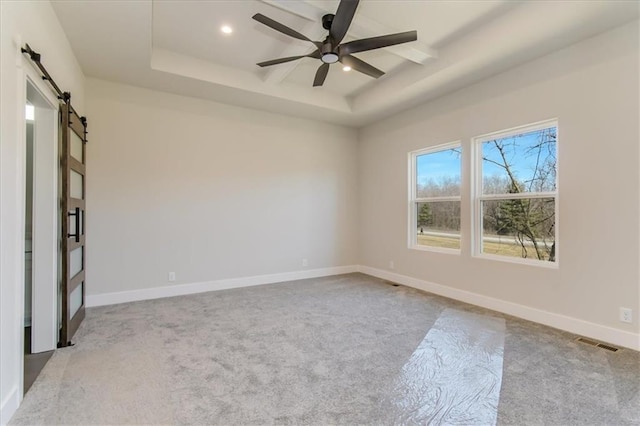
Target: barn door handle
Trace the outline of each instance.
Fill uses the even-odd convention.
[[[73,234],[68,234],[68,237],[75,237],[75,242],[79,242],[80,240],[80,208],[76,207],[74,213],[73,211],[68,213],[69,216],[75,216],[75,233]]]

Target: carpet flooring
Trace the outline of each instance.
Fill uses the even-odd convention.
[[[10,425],[65,424],[375,424],[412,423],[397,381],[423,341],[433,340],[436,335],[430,331],[444,312],[454,310],[502,321],[502,373],[497,410],[497,424],[598,425],[603,424],[640,424],[640,353],[626,349],[614,352],[576,342],[571,334],[384,281],[360,273],[101,307],[90,309],[74,340],[75,346],[56,351],[28,393]],[[422,377],[424,388],[430,387],[429,376]]]

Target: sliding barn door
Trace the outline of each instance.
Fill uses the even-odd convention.
[[[71,339],[78,328],[85,315],[85,207],[86,185],[86,120],[78,116],[68,102],[61,104],[61,136],[60,147],[61,169],[61,210],[62,214],[61,255],[61,324],[59,346],[63,347],[71,344]]]

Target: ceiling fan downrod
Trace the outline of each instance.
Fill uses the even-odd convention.
[[[322,18],[322,25],[325,30],[330,30],[331,28],[332,23],[335,16],[334,14],[325,14]]]

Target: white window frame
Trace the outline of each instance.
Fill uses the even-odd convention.
[[[560,260],[559,227],[559,159],[558,155],[559,127],[558,118],[538,122],[477,136],[472,138],[472,195],[473,199],[472,206],[472,257],[494,260],[505,262],[530,265],[546,268],[558,269]],[[529,192],[513,194],[483,194],[482,144],[488,141],[550,128],[556,127],[556,190],[547,192]],[[554,198],[555,220],[554,230],[555,238],[555,261],[551,262],[530,258],[522,258],[482,253],[482,235],[483,231],[482,212],[482,201],[494,200],[533,199],[536,198]]]
[[[417,228],[417,203],[430,202],[456,201],[461,203],[461,217],[463,213],[461,199],[461,194],[457,196],[427,197],[417,198],[417,169],[416,171],[417,157],[419,156],[457,148],[462,152],[462,143],[460,140],[451,142],[430,147],[414,151],[408,153],[409,186],[408,219],[408,249],[461,255],[461,249],[438,247],[417,244],[417,236],[415,231]],[[464,178],[463,169],[463,162],[461,157],[460,162],[461,186]],[[462,225],[460,231],[460,247],[462,247]]]

